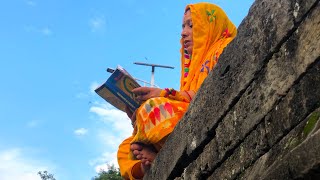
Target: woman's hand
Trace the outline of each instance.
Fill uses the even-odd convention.
[[[137,100],[141,101],[145,101],[151,98],[158,97],[159,97],[162,90],[163,89],[148,87],[138,87],[140,88],[136,88],[131,91],[136,95]]]

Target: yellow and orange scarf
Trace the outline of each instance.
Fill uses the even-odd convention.
[[[192,90],[197,91],[204,80],[207,76],[209,72],[215,65],[219,57],[223,50],[233,39],[236,36],[237,32],[235,25],[231,22],[223,10],[219,7],[213,4],[205,3],[199,3],[188,5],[185,9],[190,8],[193,25],[193,52],[191,56],[191,63],[189,67],[189,72],[187,77],[184,77],[184,64],[187,59],[184,55],[183,39],[180,40],[181,44],[181,68],[180,90]]]

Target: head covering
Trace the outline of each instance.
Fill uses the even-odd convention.
[[[191,4],[186,7],[186,11],[189,7],[190,8],[193,27],[192,26],[193,34],[193,49],[191,57],[191,64],[190,64],[187,77],[184,77],[185,72],[184,69],[184,64],[188,59],[185,57],[184,52],[183,38],[181,36],[181,51],[181,71],[180,90],[192,90],[197,91],[205,78],[206,78],[209,72],[215,65],[219,57],[223,50],[233,39],[236,35],[237,31],[235,26],[229,19],[225,13],[221,8],[216,5],[208,3],[198,3],[196,4]]]

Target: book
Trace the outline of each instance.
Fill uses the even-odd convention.
[[[140,105],[140,101],[136,100],[135,95],[131,90],[140,86],[138,82],[122,67],[118,65],[111,75],[107,80],[107,81],[97,88],[96,87],[95,92],[105,100],[118,109],[125,112],[126,107],[128,107],[133,113]]]

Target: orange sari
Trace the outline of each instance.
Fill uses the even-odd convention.
[[[193,25],[193,51],[190,59],[188,59],[184,56],[183,39],[181,38],[181,68],[180,91],[192,91],[197,92],[202,83],[207,76],[210,70],[212,70],[224,48],[231,42],[236,35],[237,31],[233,23],[229,20],[227,16],[221,8],[215,5],[207,3],[199,3],[189,5],[185,8],[190,8]],[[141,142],[145,144],[152,144],[159,150],[162,146],[165,139],[173,130],[175,126],[183,116],[189,106],[190,100],[181,98],[178,91],[176,96],[162,97],[152,98],[143,103],[137,110],[135,130],[130,143]],[[118,162],[120,166],[120,171],[123,177],[132,179],[134,172],[132,172],[134,169],[132,164],[137,164],[128,146],[120,145],[118,153]],[[187,77],[184,76],[185,70],[184,64],[191,59]],[[124,158],[128,154],[128,159]],[[123,144],[128,142],[124,140]]]

